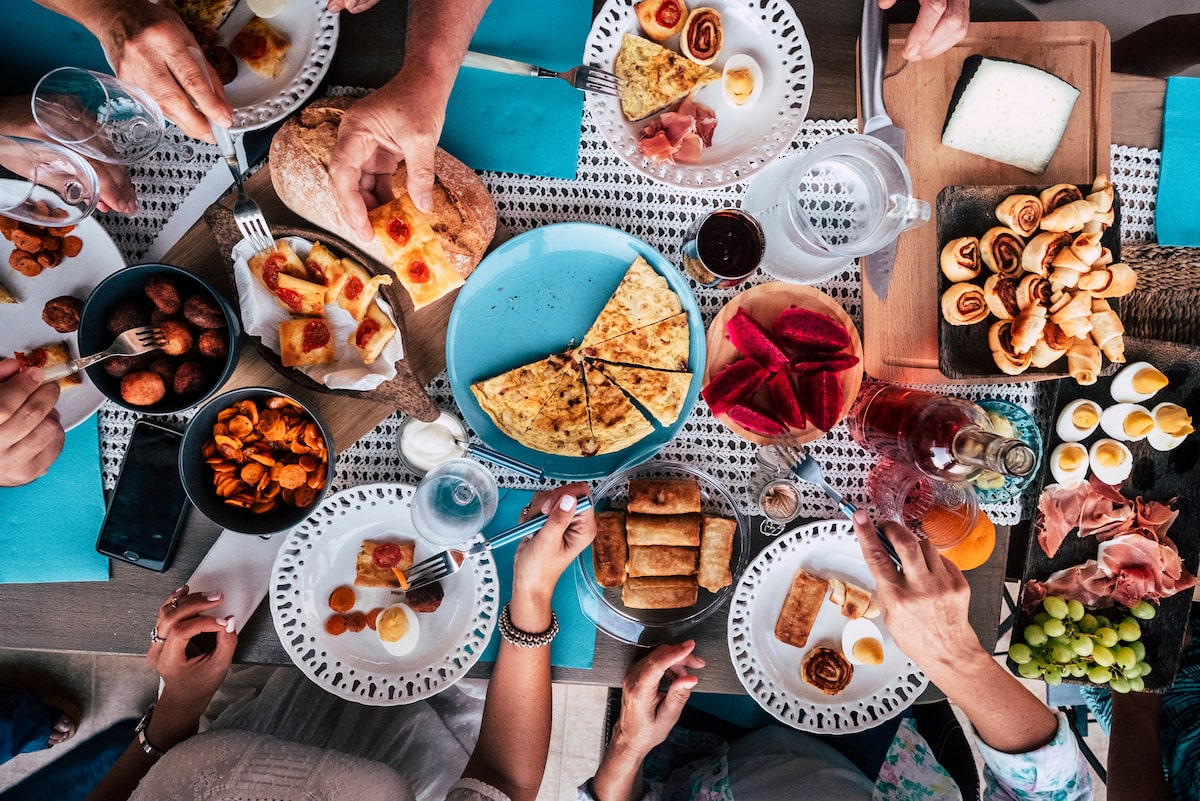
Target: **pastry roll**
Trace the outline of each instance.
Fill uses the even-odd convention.
[[[1014,349],[1012,341],[1012,321],[1002,320],[991,325],[988,338],[989,346],[996,364],[1001,371],[1008,375],[1018,375],[1024,372],[1030,365],[1032,361],[1032,356],[1030,352],[1018,353]]]
[[[1000,222],[1025,238],[1030,238],[1038,231],[1043,214],[1043,207],[1039,198],[1031,195],[1021,194],[1014,194],[1004,199],[995,210],[996,215]]]
[[[1068,269],[1073,270],[1079,273],[1086,273],[1090,268],[1090,262],[1083,260],[1071,247],[1067,247],[1061,249],[1053,259],[1052,262],[1053,269]]]
[[[1112,210],[1114,202],[1114,186],[1106,175],[1099,175],[1094,180],[1091,191],[1085,199],[1091,204],[1097,213],[1103,214]]]
[[[1109,265],[1114,262],[1113,252],[1108,247],[1102,247],[1100,255],[1094,263],[1093,261],[1092,268],[1095,269]]]
[[[637,609],[674,609],[694,606],[698,597],[698,585],[695,576],[671,576],[667,577],[631,577],[625,581],[622,596],[622,603],[627,607]]]
[[[1055,258],[1060,252],[1070,244],[1072,238],[1066,233],[1044,232],[1037,235],[1027,243],[1022,253],[1021,267],[1024,271],[1044,276],[1048,275]]]
[[[700,65],[707,66],[715,62],[723,45],[723,32],[721,14],[712,7],[695,8],[689,13],[680,37],[680,49],[685,56]]]
[[[970,281],[978,276],[980,272],[979,240],[975,237],[962,237],[949,241],[943,248],[940,255],[940,267],[944,275],[952,282]]]
[[[699,552],[696,548],[673,546],[630,546],[627,567],[629,577],[660,576],[686,576],[695,575],[698,571]]]
[[[1053,289],[1057,290],[1076,287],[1079,280],[1083,273],[1067,267],[1056,267],[1050,274],[1048,278]]]
[[[990,312],[1002,320],[1010,320],[1021,310],[1017,298],[1017,284],[1013,279],[997,275],[992,275],[986,281],[984,287],[984,298]]]
[[[1032,305],[1042,305],[1048,307],[1050,304],[1052,291],[1050,281],[1036,274],[1030,274],[1023,277],[1017,287],[1016,297],[1019,308],[1023,311]]]
[[[983,262],[992,272],[1011,278],[1020,274],[1022,267],[1022,254],[1025,242],[1013,231],[1007,227],[998,226],[990,229],[980,238],[980,257]]]
[[[1101,367],[1101,349],[1089,339],[1077,339],[1067,351],[1069,373],[1079,385],[1086,386],[1095,383]]]
[[[736,520],[726,518],[705,516],[703,521],[699,559],[698,584],[708,590],[714,592],[732,583],[731,563],[733,544],[737,528]]]
[[[1084,291],[1080,291],[1071,296],[1064,296],[1059,303],[1051,308],[1050,321],[1056,323],[1067,336],[1078,338],[1085,337],[1091,330],[1092,324],[1089,318],[1092,312],[1091,307],[1091,293]]]
[[[700,543],[701,515],[697,513],[681,515],[661,515],[628,513],[626,517],[626,532],[629,546],[667,545],[697,547]]]
[[[1013,319],[1011,326],[1011,343],[1013,351],[1018,355],[1028,353],[1037,341],[1041,338],[1043,329],[1047,321],[1047,308],[1039,304],[1034,304],[1027,307]]]
[[[849,619],[856,619],[861,617],[874,618],[879,616],[880,610],[869,591],[859,585],[830,576],[827,580],[830,587],[830,602],[839,606],[843,616]]]
[[[941,301],[942,313],[947,322],[957,326],[974,324],[982,321],[989,316],[989,308],[985,299],[984,290],[971,282],[954,283],[942,296]]]
[[[1100,243],[1101,234],[1084,232],[1077,235],[1072,242],[1068,249],[1090,268],[1101,257],[1103,249]]]
[[[1107,269],[1093,271],[1081,277],[1079,287],[1091,291],[1094,297],[1104,298],[1121,297],[1130,293],[1136,287],[1137,277],[1136,272],[1128,265],[1124,263],[1111,264]]]
[[[801,649],[806,645],[813,626],[828,588],[828,583],[826,579],[810,575],[801,569],[794,577],[777,619],[774,631],[775,637],[782,642]]]
[[[1063,183],[1049,187],[1040,193],[1039,198],[1043,207],[1043,216],[1071,202],[1084,199],[1082,193],[1076,185]]]
[[[1056,232],[1073,232],[1082,231],[1084,227],[1096,214],[1092,205],[1085,200],[1077,200],[1059,207],[1045,215],[1041,222],[1041,226],[1045,231]]]
[[[698,482],[693,479],[650,479],[630,479],[628,489],[628,501],[627,508],[629,512],[648,514],[672,514],[699,513],[701,509],[701,494]]]
[[[625,526],[625,513],[618,511],[606,511],[595,514],[596,528],[596,536],[592,544],[593,568],[596,580],[602,587],[613,588],[621,585],[625,579],[627,554]]]
[[[1125,348],[1123,339],[1124,327],[1117,313],[1109,308],[1095,310],[1089,318],[1093,328],[1090,333],[1091,338],[1109,360],[1118,363],[1125,361]]]
[[[1031,350],[1031,365],[1040,368],[1045,368],[1052,364],[1066,354],[1067,350],[1072,342],[1072,338],[1066,336],[1058,325],[1048,321],[1043,329],[1041,338],[1036,342]]]
[[[837,695],[848,687],[853,677],[853,666],[837,649],[824,646],[816,646],[806,655],[801,665],[801,676],[803,681],[830,696]]]
[[[643,31],[648,38],[660,44],[683,30],[688,11],[682,0],[643,0],[634,4],[634,10]]]

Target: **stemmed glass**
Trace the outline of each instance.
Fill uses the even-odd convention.
[[[77,154],[66,148],[52,143],[12,136],[0,136],[0,214],[32,224],[53,227],[74,225],[92,213],[99,197],[99,181],[93,167]]]
[[[53,139],[91,158],[110,163],[127,165],[142,160],[159,148],[170,150],[186,161],[195,157],[195,147],[175,143],[165,135],[165,122],[158,105],[148,94],[109,75],[73,67],[62,67],[44,75],[34,89],[31,102],[34,119],[42,130]]]
[[[462,543],[481,531],[491,520],[495,513],[498,501],[498,490],[495,478],[487,469],[473,460],[460,458],[449,460],[429,471],[419,484],[413,498],[411,510],[414,527],[426,540],[438,546],[449,547]]]

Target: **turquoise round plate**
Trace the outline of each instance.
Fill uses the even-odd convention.
[[[665,257],[648,244],[618,229],[587,223],[560,223],[528,231],[501,245],[481,262],[460,291],[450,316],[446,348],[448,376],[455,400],[468,424],[488,446],[543,469],[548,477],[564,480],[591,480],[649,459],[676,435],[691,413],[699,393],[705,358],[705,331],[697,303],[685,278]],[[682,411],[673,425],[663,428],[648,414],[655,431],[637,443],[617,452],[590,457],[556,456],[527,448],[500,431],[479,405],[470,390],[470,385],[579,344],[638,254],[665,278],[688,314],[692,381]]]

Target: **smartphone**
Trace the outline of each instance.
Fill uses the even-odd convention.
[[[143,419],[136,422],[96,545],[97,552],[159,572],[164,571],[173,553],[190,505],[179,475],[178,462],[182,435],[177,430]]]

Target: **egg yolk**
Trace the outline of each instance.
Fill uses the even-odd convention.
[[[1132,437],[1141,437],[1149,433],[1154,427],[1154,421],[1148,413],[1136,411],[1129,414],[1123,424],[1123,428],[1126,434]]]
[[[1140,394],[1150,393],[1154,393],[1163,388],[1169,383],[1167,377],[1158,370],[1152,367],[1148,367],[1140,370],[1132,377],[1131,383],[1134,390]]]
[[[870,665],[878,665],[882,663],[884,658],[883,646],[879,640],[870,637],[866,637],[856,641],[852,647],[852,654],[855,659],[862,663]]]
[[[743,105],[752,93],[754,86],[753,77],[749,69],[739,69],[730,71],[726,77],[725,89],[737,105]]]
[[[390,642],[397,642],[409,631],[409,624],[407,616],[401,607],[390,607],[380,614],[376,622],[378,633],[381,639]]]
[[[1193,432],[1192,421],[1190,416],[1184,408],[1179,406],[1167,406],[1158,410],[1156,417],[1158,427],[1165,433],[1172,436],[1185,436]]]
[[[1059,459],[1059,466],[1065,470],[1075,470],[1085,463],[1086,455],[1086,451],[1081,447],[1075,448],[1067,448],[1060,452]]]
[[[1120,447],[1112,443],[1103,443],[1097,447],[1095,456],[1097,463],[1104,467],[1115,467],[1121,464],[1124,460],[1124,453]]]
[[[1071,419],[1073,424],[1080,429],[1085,429],[1095,426],[1099,420],[1099,415],[1097,409],[1092,405],[1084,404],[1077,407],[1072,413]]]

